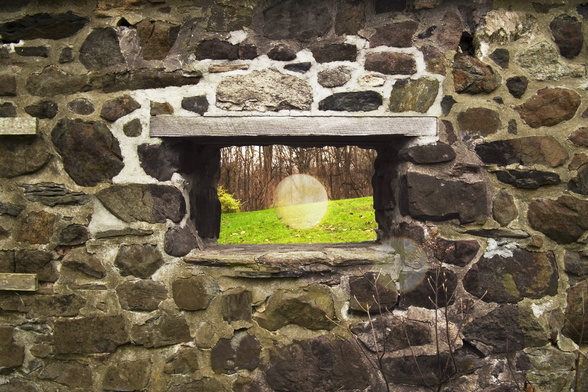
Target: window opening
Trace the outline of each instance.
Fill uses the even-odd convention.
[[[220,196],[224,212],[221,216],[221,229],[219,243],[231,244],[244,243],[307,243],[372,241],[376,239],[376,224],[372,200],[373,192],[371,182],[376,156],[376,150],[352,145],[302,148],[284,145],[255,146],[228,146],[221,150]],[[302,199],[319,201],[316,195],[307,195],[317,187],[306,184],[308,179],[298,175],[308,175],[324,187],[329,204],[323,219],[311,215],[320,210],[318,203],[298,205],[292,208],[276,204],[276,190],[280,183],[291,182]],[[299,227],[298,222],[317,219],[321,221],[315,226],[307,228]],[[239,201],[241,213],[230,211]]]

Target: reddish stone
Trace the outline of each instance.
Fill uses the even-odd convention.
[[[483,143],[476,146],[475,150],[485,164],[496,164],[505,166],[513,163],[517,163],[525,165],[545,165],[551,167],[556,167],[561,165],[567,161],[569,157],[567,151],[557,140],[550,136],[532,136],[506,140],[498,140],[493,142]]]
[[[387,25],[376,30],[376,32],[370,39],[370,47],[384,46],[397,47],[409,47],[413,46],[412,42],[412,38],[418,27],[418,22],[410,21],[404,21],[406,22],[395,23]]]
[[[17,240],[19,242],[28,242],[31,244],[45,244],[49,243],[53,234],[53,226],[55,222],[56,216],[44,211],[37,212],[30,212],[23,222]]]
[[[382,52],[380,53],[370,53],[366,55],[365,69],[368,71],[378,72],[391,75],[410,75],[416,73],[416,62],[412,55],[401,53]]]
[[[525,122],[534,129],[543,126],[552,126],[573,118],[581,103],[581,98],[579,94],[573,90],[561,88],[545,88],[540,90],[532,97],[523,104],[519,105],[514,108]]]
[[[495,133],[499,131],[501,127],[501,121],[498,112],[485,108],[471,108],[458,114],[457,119],[460,130],[465,133],[476,134],[482,136],[487,136]]]
[[[571,243],[579,239],[588,228],[588,202],[571,196],[564,195],[556,200],[542,199],[531,203],[528,210],[527,217],[531,227],[543,233],[553,240],[561,244],[566,244]]]
[[[146,60],[162,60],[167,56],[177,37],[179,30],[179,26],[175,26],[165,22],[144,20],[137,24],[137,35],[138,35],[141,48],[142,57]]]
[[[124,95],[124,96],[106,101],[104,102],[100,116],[105,119],[111,121],[115,121],[120,118],[128,114],[141,107],[142,106],[129,95]]]
[[[482,93],[489,93],[497,89],[500,85],[502,80],[499,74],[494,72],[491,66],[485,64],[474,58],[464,54],[458,53],[454,59],[453,74],[455,91],[459,93],[477,94]]]
[[[313,56],[318,63],[322,63],[340,61],[348,61],[355,62],[357,55],[357,46],[350,44],[328,44],[312,49]]]
[[[569,137],[568,139],[574,144],[578,146],[587,147],[588,147],[588,128],[580,128],[572,133]]]
[[[462,22],[460,17],[458,13],[453,12],[449,12],[444,15],[442,22],[442,26],[438,30],[437,36],[437,40],[440,45],[440,49],[444,51],[455,48],[459,45],[463,30]]]
[[[576,170],[580,167],[587,163],[588,163],[588,155],[584,153],[580,153],[582,154],[575,154],[571,162],[568,166],[569,171],[570,170]]]

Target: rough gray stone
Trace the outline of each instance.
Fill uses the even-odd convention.
[[[37,118],[42,119],[51,119],[55,117],[58,111],[58,105],[54,101],[44,100],[32,105],[30,105],[25,107],[25,112],[30,115]]]
[[[11,102],[8,102],[0,104],[0,118],[7,118],[16,117],[17,113],[17,109],[15,105]]]
[[[195,228],[193,222],[189,221],[184,227],[172,227],[165,233],[165,252],[171,256],[180,257],[184,256],[194,249],[204,249],[204,245],[202,240],[199,236],[198,232]]]
[[[62,264],[67,267],[81,272],[92,277],[100,279],[106,276],[106,271],[102,263],[96,256],[88,253],[84,248],[71,250],[62,260]]]
[[[57,281],[59,274],[56,267],[53,262],[54,256],[51,252],[40,250],[33,250],[19,249],[15,251],[15,273],[37,273],[39,282],[53,282]]]
[[[52,65],[46,67],[39,73],[33,73],[26,79],[26,89],[31,95],[36,96],[54,97],[56,95],[70,95],[80,92],[84,92],[92,90],[92,86],[89,79],[88,75],[75,75],[69,74],[63,71],[56,66]]]
[[[242,288],[235,288],[225,291],[222,295],[222,307],[223,319],[228,322],[237,321],[251,321],[252,317],[252,304],[253,300],[251,291]]]
[[[60,119],[51,134],[52,141],[63,160],[65,170],[78,185],[85,186],[93,186],[111,179],[121,171],[124,165],[118,141],[112,134],[106,125],[101,122],[86,122],[80,119],[71,120],[67,118]]]
[[[412,42],[412,38],[418,27],[418,22],[412,21],[406,21],[397,23],[389,24],[376,30],[375,34],[371,36],[369,40],[370,44],[370,47],[384,46],[405,48],[413,46]]]
[[[50,362],[39,374],[39,379],[53,381],[57,383],[65,385],[71,388],[80,388],[86,390],[91,389],[92,383],[92,369],[87,365],[83,365],[79,362],[67,361],[60,361],[58,362]]]
[[[177,38],[180,26],[160,21],[151,21],[144,19],[136,25],[137,34],[141,48],[141,54],[144,60],[162,60],[166,57]]]
[[[168,374],[191,374],[200,368],[198,361],[198,355],[199,349],[187,346],[181,346],[176,353],[167,358],[164,368],[164,372]]]
[[[439,88],[439,82],[435,79],[422,78],[415,80],[400,80],[395,83],[390,96],[390,104],[389,108],[391,112],[398,112],[415,111],[421,113],[426,113],[436,99]]]
[[[588,337],[581,332],[586,330],[588,326],[588,317],[585,309],[584,300],[588,294],[588,281],[583,281],[574,285],[568,289],[567,302],[565,313],[565,324],[562,332],[568,337],[572,339],[579,344],[584,344],[588,342]]]
[[[484,93],[489,93],[497,89],[502,84],[502,79],[499,74],[495,72],[489,65],[485,64],[474,58],[464,54],[457,54],[454,59],[453,71],[454,87],[456,92],[461,93],[475,94]]]
[[[518,188],[531,189],[537,189],[542,186],[551,185],[558,185],[562,181],[557,173],[548,172],[533,170],[503,170],[501,171],[496,171],[495,173],[498,180]]]
[[[501,121],[498,112],[487,108],[469,108],[463,112],[459,113],[457,117],[458,122],[461,132],[483,136],[487,136],[498,132],[501,128]]]
[[[148,278],[154,273],[163,265],[164,261],[160,252],[155,246],[147,244],[143,245],[134,244],[132,245],[121,245],[115,259],[115,265],[121,270],[121,275],[125,276],[132,275],[144,279]]]
[[[95,108],[91,101],[84,98],[78,98],[71,101],[67,104],[67,108],[71,111],[77,114],[82,115],[88,115],[92,114],[95,110]]]
[[[291,61],[295,59],[297,55],[295,51],[287,46],[282,44],[279,44],[269,51],[267,55],[271,60],[278,61]]]
[[[219,40],[218,38],[214,38],[216,39],[202,41],[196,49],[195,54],[197,60],[211,59],[214,60],[237,60],[239,57],[238,49],[238,45],[234,45],[228,42]]]
[[[60,53],[58,61],[60,64],[69,63],[73,61],[74,60],[73,49],[69,47],[63,48]]]
[[[183,98],[181,104],[182,108],[189,111],[202,115],[208,111],[209,104],[207,99],[205,95],[200,96],[196,96]]]
[[[517,76],[506,79],[506,85],[511,95],[516,98],[521,98],[525,92],[527,88],[528,82],[527,78],[523,76]]]
[[[138,119],[133,119],[125,124],[123,127],[123,131],[126,136],[129,137],[137,137],[141,135],[142,133],[142,125],[140,120]]]
[[[17,47],[15,48],[15,52],[19,55],[25,57],[37,57],[48,58],[49,56],[49,49],[45,46],[37,46],[35,47]]]
[[[348,67],[342,66],[338,66],[338,67],[318,72],[317,79],[319,84],[324,87],[337,87],[345,85],[352,77],[352,69]]]
[[[266,308],[264,312],[256,314],[255,319],[259,325],[263,328],[273,331],[277,330],[286,325],[291,324],[296,324],[302,327],[315,330],[320,329],[330,330],[335,326],[327,317],[332,318],[334,314],[333,300],[329,288],[318,284],[314,284],[300,289],[285,290],[281,289],[274,292],[269,299]]]
[[[148,321],[142,325],[133,325],[131,332],[131,339],[134,344],[141,345],[147,348],[156,348],[188,342],[192,340],[188,323],[183,315],[173,316],[164,313],[162,316]]]
[[[374,91],[360,91],[358,92],[348,92],[336,93],[324,99],[319,102],[319,110],[328,111],[328,110],[337,111],[362,112],[373,111],[378,109],[382,105],[383,101],[382,96],[378,93]]]
[[[167,72],[157,70],[143,69],[127,71],[120,72],[108,73],[102,78],[103,92],[108,93],[116,92],[124,90],[153,89],[173,86],[194,85],[198,84],[202,76],[200,72],[195,72],[188,74],[179,71]]]
[[[71,246],[75,246],[84,244],[89,238],[89,234],[88,230],[85,226],[78,224],[73,224],[68,226],[61,231],[59,235],[58,240],[59,245]]]
[[[495,255],[491,257],[484,257],[474,264],[465,276],[463,283],[465,290],[486,302],[515,303],[525,298],[541,298],[547,295],[555,295],[557,291],[558,272],[553,252],[535,253],[520,249],[514,249],[511,256]]]
[[[366,347],[373,352],[391,352],[424,345],[432,342],[431,334],[428,323],[411,320],[401,320],[397,317],[387,317],[377,316],[370,322],[365,322],[360,324],[351,330]]]
[[[306,81],[291,75],[285,75],[273,70],[267,71],[256,71],[250,74],[226,77],[217,88],[217,107],[227,110],[258,111],[262,112],[269,111],[278,111],[284,109],[310,110],[313,98],[311,86]]]
[[[416,73],[416,62],[412,55],[403,53],[380,52],[382,53],[370,53],[366,54],[365,69],[369,71],[377,72],[390,75],[411,75]]]
[[[124,95],[124,96],[117,98],[105,101],[102,108],[100,115],[103,118],[109,121],[115,121],[124,116],[129,114],[142,106],[137,102],[129,95]]]
[[[341,61],[348,61],[352,62],[356,61],[357,53],[357,47],[352,44],[327,44],[312,49],[313,56],[318,63],[323,63]]]
[[[512,221],[518,217],[518,210],[515,203],[512,195],[505,189],[501,189],[495,196],[493,203],[493,218],[503,227],[508,225]]]
[[[565,77],[583,77],[585,74],[585,66],[581,65],[569,65],[561,62],[559,54],[555,48],[547,42],[543,41],[523,50],[516,55],[515,60],[516,64],[527,71],[533,79],[541,81],[550,80],[558,80]]]
[[[543,126],[553,126],[570,119],[573,118],[581,103],[581,99],[579,94],[573,90],[558,88],[545,88],[540,90],[532,97],[523,104],[515,107],[515,109],[526,123],[533,128],[537,128]]]
[[[252,371],[258,367],[260,363],[261,345],[255,336],[249,335],[246,331],[238,332],[230,339],[220,339],[216,345],[211,349],[211,364],[212,368],[215,373],[233,373],[241,369],[245,369]]]
[[[77,16],[70,11],[64,14],[50,15],[46,13],[40,13],[32,15],[28,15],[20,19],[0,24],[0,36],[2,36],[2,41],[8,43],[17,43],[21,40],[45,39],[58,40],[69,37],[74,35],[87,24],[89,18]],[[21,3],[26,5],[27,1]]]
[[[226,32],[241,30],[245,28],[251,28],[253,13],[253,5],[258,3],[254,2],[245,1],[236,3],[230,2],[225,2],[216,4],[212,7],[211,14],[208,24],[207,31]]]
[[[370,368],[362,360],[362,354],[357,347],[354,342],[335,339],[331,340],[325,335],[317,338],[294,342],[287,346],[277,348],[269,351],[269,363],[268,368],[265,372],[265,378],[271,390],[280,391],[295,390],[301,392],[323,392],[341,390],[364,390],[370,387]]]
[[[441,105],[442,111],[444,116],[448,116],[453,106],[453,105],[458,102],[454,100],[453,96],[444,96],[441,101]]]
[[[273,40],[288,39],[293,39],[304,40],[325,35],[333,25],[333,21],[328,8],[326,4],[313,2],[312,0],[285,0],[277,3],[263,10],[263,32],[266,37]]]
[[[530,203],[527,215],[529,223],[534,229],[543,233],[555,241],[561,244],[567,244],[575,241],[583,235],[584,231],[588,229],[588,202],[566,195],[564,195],[556,200],[542,199]]]
[[[17,95],[16,79],[15,75],[6,74],[2,74],[0,77],[0,96],[11,96],[13,97]]]
[[[502,68],[505,69],[509,67],[510,54],[508,50],[503,48],[499,48],[495,50],[488,56],[494,61],[494,62]]]
[[[122,308],[127,310],[142,311],[152,311],[157,309],[161,301],[165,300],[167,297],[167,290],[162,282],[155,282],[151,280],[139,280],[137,281],[128,281],[123,283],[116,288],[117,295]]]
[[[144,221],[150,223],[165,223],[168,218],[176,223],[180,222],[186,213],[186,207],[184,197],[178,189],[172,186],[152,184],[129,184],[127,185],[114,185],[99,191],[96,195],[106,209],[118,218],[126,222]]]
[[[41,392],[41,388],[32,382],[23,380],[21,379],[15,378],[8,381],[7,383],[0,385],[0,392]]]
[[[370,314],[376,314],[380,312],[380,308],[384,311],[391,310],[396,305],[398,298],[398,294],[392,281],[386,276],[377,274],[369,271],[361,276],[353,276],[349,277],[350,298],[349,309],[359,311],[364,311],[368,309]],[[377,303],[375,298],[379,298]]]
[[[95,29],[87,36],[80,49],[79,60],[87,69],[91,71],[104,69],[114,65],[124,63],[125,61],[122,55],[118,38],[116,32],[112,27]]]
[[[555,139],[550,136],[532,136],[520,138],[503,140],[478,144],[475,148],[476,152],[485,164],[495,164],[504,166],[515,163],[526,165],[544,165],[550,167],[556,167],[561,165],[567,161],[569,157],[567,150]]]
[[[439,142],[435,144],[429,145],[416,146],[404,149],[399,152],[399,159],[402,161],[409,161],[418,164],[433,164],[453,161],[456,158],[456,154],[452,147],[447,144]]]
[[[50,160],[51,156],[49,149],[41,136],[0,136],[0,177],[6,178],[10,178],[34,172],[40,169]]]
[[[453,304],[455,301],[455,297],[454,293],[456,289],[458,281],[456,274],[450,270],[443,267],[438,269],[431,269],[421,276],[421,281],[413,288],[408,291],[402,292],[400,296],[399,305],[399,309],[408,309],[409,306],[416,306],[434,310],[436,306],[440,308]]]
[[[365,8],[366,6],[364,2],[360,2],[353,0],[347,0],[340,3],[338,7],[335,22],[335,33],[338,35],[342,35],[346,34],[351,35],[357,35],[358,31],[364,27],[366,19],[365,14]]]
[[[464,339],[475,347],[480,343],[484,344],[484,349],[489,351],[493,354],[504,353],[511,354],[523,349],[525,346],[525,338],[519,322],[519,312],[516,305],[500,305],[496,309],[484,316],[475,319],[463,328]]]
[[[451,241],[440,238],[436,238],[438,239],[427,241],[428,248],[432,250],[434,255],[437,260],[444,263],[456,265],[462,267],[464,267],[473,260],[480,248],[480,243],[476,240]]]
[[[302,73],[306,73],[312,67],[312,63],[310,62],[304,62],[300,63],[286,64],[284,67],[285,70],[293,72]]]
[[[571,179],[568,184],[568,189],[573,192],[579,194],[588,195],[588,165],[584,164],[578,169],[576,177]]]
[[[120,361],[114,365],[108,367],[104,375],[102,382],[103,389],[114,391],[130,391],[128,392],[144,390],[148,385],[152,365],[150,360],[141,360],[127,361]]]
[[[125,321],[122,315],[115,316],[99,316],[91,318],[65,318],[57,319],[54,324],[53,337],[53,342],[55,353],[66,354],[84,354],[114,352],[118,346],[125,344],[129,342],[129,336],[125,328]]]
[[[581,23],[577,19],[577,18],[566,15],[560,15],[552,20],[550,24],[550,28],[554,38],[554,40],[559,49],[561,55],[566,58],[573,58],[579,55],[582,49],[584,40],[583,36]]]
[[[401,193],[400,210],[403,215],[409,215],[416,219],[438,221],[456,218],[463,223],[469,223],[474,221],[479,217],[486,217],[490,215],[488,189],[483,181],[470,182],[442,179],[430,175],[411,172],[401,177]]]
[[[202,275],[198,275],[185,279],[178,279],[173,282],[172,287],[174,301],[178,307],[183,310],[201,310],[206,309],[212,300],[218,293],[218,285],[216,281],[210,277]]]
[[[24,361],[24,346],[14,342],[13,337],[14,328],[9,326],[0,326],[0,371],[4,372],[8,369],[16,368],[22,365]]]

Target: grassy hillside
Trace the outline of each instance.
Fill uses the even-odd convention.
[[[372,241],[377,238],[374,229],[378,227],[375,221],[372,196],[363,198],[329,201],[327,213],[319,224],[309,229],[297,230],[289,227],[280,221],[273,209],[259,211],[223,214],[221,220],[221,230],[219,243],[226,244],[257,243],[315,243]]]

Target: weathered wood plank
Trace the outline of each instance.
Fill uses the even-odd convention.
[[[38,283],[37,274],[17,273],[0,273],[0,291],[4,290],[17,291],[38,291]]]
[[[37,118],[30,118],[14,117],[12,118],[0,118],[0,135],[35,135],[37,132]]]
[[[437,119],[433,117],[358,117],[343,116],[335,117],[318,116],[308,117],[246,116],[238,117],[234,116],[222,117],[204,116],[200,117],[184,116],[159,116],[151,118],[150,135],[154,137],[200,137],[204,138],[261,137],[268,138],[301,137],[380,137],[384,135],[397,136],[437,136]]]

